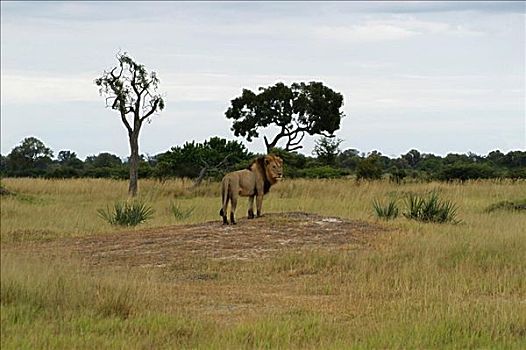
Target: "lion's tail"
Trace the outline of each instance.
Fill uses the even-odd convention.
[[[229,197],[229,192],[230,182],[228,178],[224,178],[222,181],[222,192],[221,190],[222,196],[222,207],[219,214],[221,216],[225,216],[226,214]]]

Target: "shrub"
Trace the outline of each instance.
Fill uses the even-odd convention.
[[[445,201],[441,200],[436,192],[431,192],[427,197],[423,197],[413,194],[409,194],[406,200],[407,211],[403,215],[407,218],[424,222],[447,223],[445,222],[459,223],[456,219],[457,207],[456,205],[449,201]]]
[[[12,195],[12,192],[10,191],[2,185],[0,185],[0,195]]]
[[[108,222],[113,225],[128,226],[135,226],[151,218],[153,215],[154,210],[149,206],[139,201],[132,201],[130,202],[119,202],[115,203],[113,209],[107,207],[106,210],[102,209],[98,209],[99,216],[106,220]]]
[[[397,200],[391,200],[385,205],[376,200],[374,200],[373,203],[373,207],[377,216],[378,217],[387,221],[388,220],[394,219],[398,217],[399,211],[396,201]]]
[[[377,158],[370,157],[360,161],[357,166],[356,173],[357,179],[374,180],[380,179],[382,175],[382,169],[377,163]]]
[[[183,220],[189,218],[195,209],[195,207],[186,208],[186,209],[182,208],[179,203],[171,202],[170,205],[170,209],[173,215],[176,220]]]
[[[444,168],[438,176],[438,179],[448,181],[457,180],[464,181],[474,179],[482,179],[493,178],[497,176],[496,170],[492,168],[486,164],[471,164],[455,163]]]
[[[499,210],[517,211],[526,210],[526,198],[525,198],[521,200],[509,201],[507,200],[498,202],[491,205],[486,209],[486,212],[493,212]]]
[[[319,166],[317,167],[313,167],[304,169],[298,172],[300,177],[311,178],[339,178],[349,174],[344,170],[335,168],[330,166]]]

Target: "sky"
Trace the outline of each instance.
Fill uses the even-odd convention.
[[[344,118],[336,136],[342,140],[341,150],[352,148],[366,153],[375,150],[394,158],[412,149],[439,155],[471,152],[484,155],[493,150],[526,150],[525,52],[526,2],[298,2],[167,2],[15,2],[1,1],[1,154],[6,155],[27,136],[37,137],[57,154],[61,150],[75,151],[80,159],[106,151],[126,158],[129,153],[127,134],[117,112],[106,107],[93,81],[116,64],[116,53],[125,51],[149,70],[157,72],[167,107],[141,129],[140,153],[154,155],[189,141],[201,142],[214,136],[241,141],[253,152],[265,152],[263,137],[250,142],[234,137],[229,120],[224,117],[231,100],[241,95],[243,88],[254,90],[280,83],[320,81],[344,96]],[[316,137],[306,137],[300,152],[309,156],[312,152]]]

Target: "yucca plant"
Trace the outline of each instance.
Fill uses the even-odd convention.
[[[108,222],[113,225],[128,226],[135,226],[151,218],[154,212],[153,208],[140,201],[131,201],[129,202],[116,202],[112,208],[107,207],[106,210],[102,209],[98,209],[99,216],[106,220]]]
[[[387,221],[395,218],[398,217],[399,211],[397,204],[397,202],[395,199],[391,199],[387,204],[383,204],[376,200],[373,201],[373,207],[377,216],[378,217]]]
[[[176,220],[183,220],[190,217],[193,212],[195,208],[195,207],[186,208],[186,209],[181,207],[179,203],[171,202],[170,205],[170,209],[173,215]]]
[[[406,200],[406,210],[403,214],[406,218],[413,219],[418,221],[429,222],[444,223],[449,222],[456,223],[460,222],[456,218],[457,210],[457,206],[453,203],[449,201],[441,200],[436,192],[433,191],[426,197],[419,196],[414,194],[409,194]]]

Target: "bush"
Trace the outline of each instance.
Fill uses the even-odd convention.
[[[493,212],[498,210],[519,211],[526,210],[526,198],[525,198],[521,200],[511,201],[506,200],[490,205],[486,210],[486,212]]]
[[[369,157],[359,162],[356,171],[356,175],[358,180],[363,179],[372,180],[376,180],[381,178],[382,174],[382,168],[378,165],[377,158],[373,157]]]
[[[339,178],[349,174],[347,171],[341,169],[337,169],[330,166],[317,166],[319,167],[306,168],[299,172],[299,176],[307,178]]]
[[[108,207],[106,210],[100,209],[97,210],[100,216],[112,225],[129,226],[135,226],[149,219],[153,216],[154,210],[149,206],[139,201],[133,201],[129,202],[116,202],[112,210]]]
[[[459,223],[456,219],[457,206],[451,202],[441,200],[436,192],[431,192],[428,197],[423,197],[410,193],[406,200],[407,211],[403,214],[406,218],[424,222],[447,223],[445,222]]]
[[[378,217],[387,221],[388,220],[394,219],[398,217],[399,211],[396,201],[397,200],[390,200],[386,205],[382,205],[379,201],[375,200],[373,202],[373,207],[377,216]]]
[[[449,181],[454,180],[458,180],[462,181],[474,179],[485,179],[497,177],[496,170],[485,164],[462,164],[457,163],[452,165],[451,165],[444,168],[439,175],[439,179]]]
[[[195,207],[186,208],[186,209],[182,208],[179,203],[171,202],[170,205],[170,209],[173,215],[176,220],[183,220],[189,218],[195,209]]]

